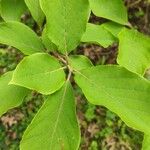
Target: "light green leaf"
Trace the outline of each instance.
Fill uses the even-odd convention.
[[[96,67],[92,67],[79,72],[79,70],[75,75],[75,79],[78,85],[79,85],[86,97],[92,104],[105,106],[106,107],[120,116],[123,121],[129,126],[133,128],[144,132],[148,134],[150,133],[150,108],[149,110],[150,102],[149,96],[150,92],[150,82],[147,80],[129,71],[122,67],[116,66],[98,66]]]
[[[31,14],[35,20],[38,24],[40,26],[42,26],[45,16],[42,10],[41,9],[39,2],[39,0],[25,0],[25,2],[31,13]]]
[[[124,29],[120,32],[119,37],[119,52],[117,60],[118,64],[119,64],[124,67],[125,67],[129,70],[133,72],[138,73],[143,75],[144,74],[146,69],[150,67],[150,38],[137,31],[128,29]]]
[[[86,57],[83,55],[73,55],[69,56],[68,62],[69,60],[69,65],[70,65],[72,69],[76,70],[80,70],[88,68],[93,66],[92,62]]]
[[[85,31],[89,15],[89,5],[88,0],[54,0],[48,1],[50,0],[40,0],[41,6],[46,16],[47,20],[47,29],[48,35],[51,41],[58,46],[58,50],[62,53],[66,53],[69,52],[75,48],[80,42],[82,35]]]
[[[115,42],[117,41],[115,37],[109,32],[105,29],[104,28],[104,27],[100,25],[96,25],[88,23],[87,26],[86,31],[83,35],[82,39],[80,40],[83,42],[88,42],[98,44],[106,48],[111,45]]]
[[[122,24],[127,25],[128,23],[127,10],[124,5],[123,2],[123,0],[113,0],[113,2],[110,0],[89,0],[91,9],[92,9],[93,13],[97,16],[105,18],[111,20],[120,24]]]
[[[8,85],[8,84],[12,77],[12,72],[9,72],[5,74],[0,77],[0,116],[6,112],[10,109],[16,107],[20,105],[25,97],[29,92],[27,89],[17,86],[13,85]]]
[[[30,55],[34,53],[40,52],[45,49],[42,43],[38,37],[30,28],[23,24],[18,22],[14,22],[12,21],[10,22],[6,22],[0,23],[0,43],[3,44],[9,45],[14,47],[18,49],[26,55]]]
[[[53,43],[52,43],[47,34],[46,27],[45,27],[42,34],[42,41],[48,52],[52,51],[56,51],[57,50],[57,46]]]
[[[108,31],[115,37],[118,38],[118,34],[120,33],[123,28],[125,28],[125,27],[121,25],[114,22],[105,22],[107,23],[103,23],[102,26]]]
[[[146,135],[145,134],[144,139],[142,146],[142,150],[150,150],[150,136]]]
[[[45,53],[38,53],[34,54],[24,58],[19,64],[13,74],[12,81],[9,83],[22,86],[30,89],[35,90],[43,94],[45,94],[47,95],[52,93],[59,89],[64,83],[65,81],[65,75],[63,70],[64,68],[60,66],[59,62],[56,59],[49,55]]]
[[[69,82],[67,81],[61,89],[57,92],[49,96],[35,117],[32,122],[28,127],[24,134],[20,147],[21,150],[37,150],[41,149],[48,150],[77,150],[79,146],[80,140],[80,133],[78,124],[76,116],[75,100],[74,97],[73,90]]]
[[[25,4],[24,1],[25,0],[2,0],[0,1],[0,5],[1,17],[6,21],[20,21],[21,17],[21,16],[25,11],[27,9]]]

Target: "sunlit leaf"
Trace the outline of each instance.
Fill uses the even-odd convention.
[[[0,77],[0,116],[6,112],[10,109],[18,106],[23,102],[23,100],[25,97],[29,92],[29,90],[25,89],[25,88],[13,85],[8,85],[8,84],[12,77],[12,73],[14,72],[9,72],[5,74]]]
[[[106,107],[120,116],[123,121],[129,126],[133,128],[144,132],[148,134],[150,133],[150,108],[149,110],[150,102],[149,96],[150,90],[150,82],[143,78],[129,71],[122,67],[116,66],[97,66],[91,68],[85,69],[81,71],[77,71],[75,75],[75,79],[78,85],[79,85],[86,97],[92,104],[105,106]]]
[[[69,65],[70,65],[72,69],[79,70],[85,69],[93,66],[92,62],[85,56],[83,55],[72,55],[70,56],[69,57]]]
[[[49,37],[52,42],[58,46],[58,49],[61,53],[65,53],[69,52],[75,48],[76,48],[79,43],[82,36],[85,31],[89,15],[89,4],[87,0],[50,0],[52,1],[46,0],[40,0],[41,6],[46,16],[47,20],[47,32]]]
[[[112,0],[114,1],[110,0],[89,0],[91,8],[94,14],[97,16],[105,18],[124,25],[128,24],[127,10],[124,5],[123,2],[123,0]]]
[[[20,21],[21,17],[21,16],[25,11],[27,9],[25,4],[24,1],[25,0],[1,0],[0,3],[0,13],[2,18],[6,21]]]
[[[25,2],[29,9],[33,17],[40,27],[41,26],[42,26],[45,16],[42,10],[41,9],[39,2],[39,0],[25,0]]]
[[[117,41],[115,37],[101,25],[96,25],[88,23],[87,26],[86,31],[83,35],[82,39],[81,40],[82,42],[86,42],[91,43],[98,44],[104,47],[105,48],[106,48],[111,45],[115,42]]]
[[[44,47],[39,37],[27,26],[21,23],[17,22],[10,21],[12,22],[6,22],[0,23],[0,43],[3,44],[9,45],[14,47],[18,49],[26,55],[30,55],[34,53],[41,52],[44,50]]]
[[[138,73],[142,75],[144,74],[146,69],[150,67],[150,38],[135,30],[125,29],[124,29],[120,32],[119,37],[119,52],[117,60],[118,64],[125,67],[129,70],[133,72]]]
[[[28,150],[26,149],[35,150],[39,149],[50,150],[62,150],[60,149],[69,150],[77,150],[79,146],[80,140],[80,133],[78,124],[76,116],[75,100],[74,97],[73,90],[69,82],[67,81],[61,89],[57,92],[49,96],[33,120],[31,124],[30,124],[25,132],[21,142],[21,147],[20,145],[21,150]]]
[[[13,74],[12,81],[9,83],[22,86],[30,89],[35,90],[43,94],[45,94],[47,95],[52,93],[59,89],[64,83],[65,81],[65,75],[63,69],[57,60],[51,56],[45,53],[37,53],[24,58],[19,64]]]

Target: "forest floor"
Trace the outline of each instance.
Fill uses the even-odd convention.
[[[75,84],[74,86],[77,103],[77,112],[81,129],[82,136],[80,148],[82,150],[140,150],[143,138],[143,134],[128,127],[113,113],[103,107],[93,105],[88,103],[81,91]],[[34,116],[41,106],[43,102],[43,96],[37,93],[33,92],[27,96],[23,104],[19,107],[11,110],[5,114],[0,118],[0,150],[17,150],[20,148],[18,146],[24,131]],[[132,26],[141,32],[145,34],[150,35],[150,0],[125,0],[125,3],[128,9],[129,16],[129,20]],[[116,60],[118,45],[116,44],[105,49],[97,45],[89,44],[83,44],[78,47],[74,53],[79,54],[83,54],[90,58],[94,64],[116,64]],[[6,72],[14,69],[19,62],[23,57],[21,53],[12,47],[8,47],[4,45],[0,45],[0,75]],[[99,18],[91,14],[90,22],[98,24],[102,23],[106,21],[105,19]],[[26,22],[31,28],[36,29],[36,26],[33,20],[29,17]]]

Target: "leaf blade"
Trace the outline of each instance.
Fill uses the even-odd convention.
[[[144,138],[142,146],[142,150],[149,150],[150,148],[150,136],[146,135],[144,135]]]
[[[82,42],[88,42],[98,44],[101,46],[104,46],[102,47],[106,48],[111,45],[115,42],[117,41],[115,37],[109,32],[106,30],[105,29],[102,25],[96,25],[89,23],[87,25],[86,31],[83,35],[81,41]]]
[[[101,17],[112,20],[113,21],[121,24],[126,25],[128,24],[127,11],[124,5],[122,0],[113,0],[113,2],[109,0],[90,0],[89,3],[90,1],[90,6],[94,14],[100,17]]]
[[[148,67],[150,66],[150,47],[149,42],[150,44],[150,38],[135,30],[130,30],[125,28],[120,32],[119,37],[119,51],[117,59],[118,64],[119,64],[124,67],[133,72],[136,73],[143,75]]]
[[[57,50],[57,46],[53,43],[52,43],[47,34],[47,32],[46,27],[45,27],[42,33],[42,41],[48,52],[55,51]]]
[[[39,2],[39,0],[25,0],[25,2],[31,13],[34,19],[38,24],[40,26],[42,26],[45,16],[42,10],[41,9]]]
[[[42,107],[25,132],[25,133],[21,142],[21,147],[20,145],[21,150],[32,149],[30,150],[35,150],[43,148],[46,149],[51,149],[56,150],[61,149],[70,150],[75,150],[78,148],[80,139],[80,134],[76,116],[75,111],[75,101],[73,93],[73,90],[68,80],[61,89],[61,90],[49,96]],[[47,119],[47,115],[49,116]]]
[[[13,84],[22,86],[28,88],[32,90],[35,90],[43,94],[47,95],[53,93],[57,90],[64,84],[65,80],[65,75],[63,70],[64,68],[60,66],[59,62],[51,56],[45,53],[37,53],[32,55],[31,55],[23,59],[18,66],[17,66],[15,71],[14,71],[12,79],[10,83]]]
[[[121,67],[117,66],[98,66],[96,67],[88,68],[88,69],[81,71],[80,70],[81,74],[80,73],[76,74],[75,79],[77,83],[83,91],[83,92],[89,101],[94,104],[102,105],[106,107],[120,116],[123,121],[129,126],[133,128],[143,132],[148,133],[150,132],[150,119],[149,117],[150,111],[148,107],[150,103],[148,96],[150,91],[150,83],[145,79]]]
[[[13,85],[8,85],[9,81],[10,81],[12,76],[12,72],[7,72],[7,73],[1,76],[0,79],[0,94],[1,92],[0,97],[0,116],[6,112],[10,109],[16,107],[20,105],[25,97],[29,92],[30,91],[24,88]]]
[[[123,28],[126,28],[122,25],[118,24],[114,22],[105,22],[107,23],[103,23],[102,26],[108,31],[115,37],[118,38],[118,34],[120,33]]]
[[[89,60],[86,56],[82,55],[70,55],[68,59],[69,64],[73,71],[74,70],[80,70],[88,68],[93,66],[92,61],[91,63],[90,58]]]
[[[51,4],[49,1],[50,0],[40,0],[40,2],[42,9],[46,16],[47,20],[47,29],[48,35],[50,39],[58,48],[59,52],[66,54],[68,52],[69,52],[75,48],[79,44],[81,37],[84,32],[86,28],[87,21],[89,16],[89,4],[87,0],[71,0],[65,1],[67,0],[60,1],[62,0],[55,1],[57,0],[51,0]],[[51,10],[51,13],[49,13],[49,10]],[[79,19],[79,15],[81,19]]]
[[[23,24],[18,22],[10,21],[11,22],[6,22],[0,23],[0,43],[12,46],[18,49],[24,53],[26,55],[30,55],[34,53],[41,52],[44,50],[44,47],[42,43],[38,37],[30,28]]]
[[[0,7],[1,17],[6,21],[19,21],[21,20],[21,16],[25,11],[27,9],[25,4],[24,1],[25,0],[1,0],[0,3]]]

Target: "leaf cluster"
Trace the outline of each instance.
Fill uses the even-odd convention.
[[[150,138],[150,101],[149,97],[150,89],[150,84],[148,80],[143,77],[146,70],[150,65],[150,38],[132,28],[128,20],[128,16],[126,8],[122,0],[91,0],[14,0],[0,0],[0,14],[4,21],[0,23],[0,43],[12,46],[21,51],[25,56],[13,72],[8,72],[0,77],[0,115],[4,114],[8,110],[21,104],[26,95],[33,90],[47,96],[43,105],[28,127],[23,136],[20,145],[20,149],[25,150],[49,149],[57,150],[61,149],[68,150],[75,150],[79,148],[80,140],[80,131],[76,115],[76,107],[73,89],[70,78],[74,77],[75,82],[81,89],[88,101],[93,104],[105,106],[110,110],[114,112],[129,126],[144,133],[145,135],[143,146],[143,150],[149,150]],[[119,48],[117,60],[118,65],[104,65],[94,66],[87,57],[80,55],[71,55],[71,53],[81,42],[88,43],[95,43],[104,47],[108,47],[114,43],[119,43]],[[20,22],[21,14],[29,10],[34,19],[42,31],[42,37],[38,36],[35,32],[26,25]],[[88,23],[89,18],[91,11],[97,16],[107,19],[108,22],[98,25]]]

